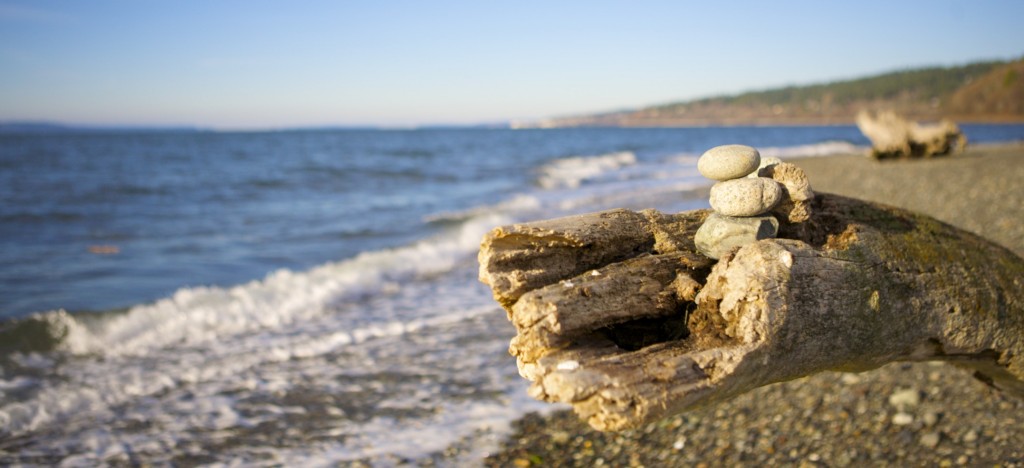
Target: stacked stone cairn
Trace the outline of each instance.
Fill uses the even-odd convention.
[[[713,148],[704,153],[698,161],[698,170],[703,176],[716,181],[710,192],[710,204],[714,211],[697,231],[694,239],[698,251],[712,259],[719,259],[742,246],[764,239],[774,238],[779,234],[780,220],[787,226],[809,221],[813,194],[803,170],[792,164],[783,162],[777,158],[761,158],[759,152],[754,148],[742,145],[725,145]]]

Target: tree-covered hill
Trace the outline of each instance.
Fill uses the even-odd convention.
[[[619,126],[672,126],[722,124],[813,124],[850,123],[859,110],[892,109],[913,119],[924,120],[951,118],[958,121],[1011,122],[1024,122],[1024,59],[1011,62],[988,61],[953,67],[936,67],[897,71],[869,77],[805,86],[794,86],[679,102],[620,112],[551,119],[540,124],[546,126],[610,125]]]

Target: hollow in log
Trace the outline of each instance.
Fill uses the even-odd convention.
[[[695,252],[692,236],[708,213],[705,209],[676,214],[619,210],[497,228],[484,237],[480,254],[480,276],[508,313],[518,332],[510,347],[522,375],[531,381],[530,394],[542,400],[568,403],[597,430],[629,429],[686,409],[725,400],[758,387],[828,370],[864,371],[895,361],[943,360],[968,368],[980,379],[1013,395],[1024,395],[1024,260],[1005,248],[931,218],[895,208],[828,194],[819,194],[813,201],[813,215],[795,239],[766,239],[745,246],[715,262]]]

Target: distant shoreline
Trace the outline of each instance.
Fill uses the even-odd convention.
[[[535,122],[511,122],[510,128],[519,129],[572,128],[688,128],[711,127],[752,127],[837,126],[851,126],[856,124],[852,116],[844,119],[738,119],[732,120],[710,119],[627,119],[623,121],[578,119],[570,118],[541,119]],[[950,120],[959,125],[1017,125],[1024,124],[1024,117],[958,117],[909,116],[910,121],[929,122],[945,119]]]
[[[650,127],[654,126],[795,125],[850,124],[861,111],[891,110],[912,121],[934,121],[945,119],[960,123],[1024,123],[1024,107],[1020,98],[1024,93],[1024,58],[1010,62],[990,61],[945,68],[933,67],[897,71],[848,80],[797,86],[790,86],[605,112],[559,116],[520,122],[523,126],[533,124],[543,127],[568,127],[594,125],[630,127],[637,126]]]
[[[448,126],[430,125],[409,127],[367,126],[339,126],[234,129],[224,129],[190,126],[96,126],[54,123],[0,123],[0,136],[39,135],[70,135],[176,133],[249,133],[294,132],[367,131],[414,131],[437,130],[529,130],[587,128],[592,129],[610,128],[623,129],[642,129],[647,128],[668,129],[675,128],[744,127],[816,127],[855,126],[854,121],[818,121],[796,120],[754,121],[693,121],[649,122],[638,122],[625,125],[599,122],[575,125],[547,124],[542,121],[534,122],[508,122],[504,124],[468,125],[452,125]],[[1024,118],[1017,120],[953,120],[959,125],[1024,125]]]

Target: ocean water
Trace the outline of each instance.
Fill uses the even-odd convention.
[[[511,421],[527,412],[552,408],[529,399],[506,348],[514,331],[477,277],[476,254],[482,234],[499,225],[618,207],[677,211],[707,207],[707,202],[685,194],[708,183],[694,169],[699,153],[719,144],[744,143],[779,157],[843,154],[864,151],[868,143],[853,126],[657,129],[496,130],[492,129],[350,130],[237,133],[188,132],[0,135],[0,465],[22,463],[73,466],[156,463],[321,466],[360,460],[383,466],[432,460],[471,465],[496,447]],[[1024,126],[963,126],[972,143],[1024,140]]]

